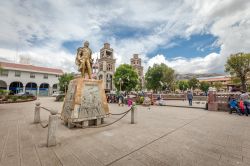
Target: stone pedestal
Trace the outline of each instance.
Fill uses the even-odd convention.
[[[217,100],[216,97],[216,90],[212,88],[211,87],[208,93],[208,110],[211,111],[218,111],[218,104],[216,100]]]
[[[218,111],[218,103],[214,102],[215,103],[208,103],[208,111]]]
[[[216,91],[214,90],[210,90],[208,93],[208,99],[209,99],[208,103],[212,103],[216,102]]]
[[[84,125],[82,126],[86,126],[90,125],[92,120],[96,121],[97,125],[101,124],[101,119],[106,117],[108,115],[109,111],[109,110],[105,93],[103,86],[102,80],[96,80],[80,78],[75,78],[75,79],[71,81],[68,87],[68,90],[65,98],[62,112],[61,116],[65,123],[72,127],[72,125],[68,123],[76,124],[74,123],[76,123]],[[83,122],[85,121],[90,121],[88,122]]]

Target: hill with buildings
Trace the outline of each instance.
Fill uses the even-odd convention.
[[[208,73],[200,74],[188,73],[186,74],[177,74],[176,78],[178,79],[176,80],[186,80],[190,79],[194,77],[194,78],[209,77],[223,76],[226,74],[216,73]]]

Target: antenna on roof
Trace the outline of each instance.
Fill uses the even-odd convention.
[[[19,62],[19,63],[24,64],[31,64],[30,61],[30,56],[28,55],[20,55]]]
[[[18,62],[17,61],[18,51],[18,44],[16,44],[16,53],[14,57],[14,63]]]

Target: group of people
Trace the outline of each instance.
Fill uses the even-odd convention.
[[[119,106],[123,106],[126,102],[128,105],[129,106],[131,106],[133,102],[132,99],[130,99],[126,93],[121,93],[118,95],[107,95],[107,102],[110,103],[118,103]]]
[[[242,93],[237,100],[234,95],[232,95],[230,96],[228,101],[229,103],[230,108],[230,112],[231,114],[233,110],[235,111],[240,115],[244,115],[244,113],[247,117],[250,112],[250,104],[249,95],[244,91],[242,91]]]

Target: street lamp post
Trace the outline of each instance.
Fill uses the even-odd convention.
[[[65,81],[64,86],[65,94],[66,96],[67,88],[67,83]]]
[[[119,78],[120,90],[121,93],[121,86],[123,83],[122,78]]]

